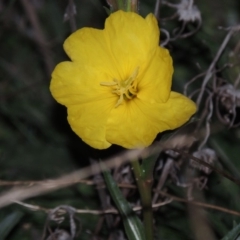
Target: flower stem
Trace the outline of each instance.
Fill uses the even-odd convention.
[[[138,10],[138,0],[127,0],[126,3],[126,9],[125,10],[129,12],[131,11],[132,12],[136,12],[137,14]]]
[[[133,170],[137,184],[140,195],[143,212],[143,219],[145,231],[145,235],[147,240],[153,240],[153,220],[152,201],[152,197],[151,193],[152,187],[152,176],[151,178],[147,177],[146,179],[144,170],[142,169],[138,161],[134,161],[130,164],[132,164]]]

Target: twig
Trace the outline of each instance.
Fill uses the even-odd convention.
[[[93,180],[97,186],[98,187],[97,190],[98,194],[101,204],[102,209],[105,210],[111,207],[110,201],[109,200],[109,196],[104,188],[99,188],[99,186],[101,186],[104,181],[102,175],[100,173],[93,175]],[[111,229],[113,222],[113,217],[110,215],[106,215],[105,218],[107,225],[108,229]],[[90,158],[90,161],[91,165],[98,163],[98,161]]]
[[[118,210],[114,208],[103,210],[98,210],[80,209],[76,209],[70,206],[69,206],[75,213],[84,214],[100,215],[107,214],[119,214]],[[27,208],[32,211],[42,211],[46,213],[49,213],[53,211],[54,209],[45,208],[37,205],[29,204],[19,201],[12,201],[15,203]],[[159,207],[167,204],[172,202],[172,200],[173,199],[169,198],[165,201],[159,202],[152,205],[152,208],[159,208]],[[137,212],[142,210],[143,207],[141,206],[135,206],[134,208],[133,206],[133,211]],[[62,207],[60,206],[56,207],[60,209]]]
[[[187,82],[184,86],[184,95],[188,96],[187,91],[187,89],[189,86],[191,84],[199,78],[204,76],[205,74],[206,76],[207,71],[205,71],[197,75]],[[214,70],[212,73],[213,74],[221,72],[224,70],[225,70],[225,68],[229,67],[233,67],[233,65],[228,63],[226,64],[222,67],[219,69]],[[191,93],[191,96],[193,96],[193,93]],[[216,87],[213,88],[216,89]]]
[[[10,190],[0,195],[0,208],[11,204],[11,200],[16,200],[20,201],[32,197],[44,194],[72,185],[97,173],[102,172],[99,164],[93,165],[95,166],[86,167],[76,171],[70,173],[51,181],[43,182],[40,184],[35,184],[34,186],[24,187],[18,187]],[[166,141],[161,143],[157,142],[157,143],[148,148],[143,149],[129,150],[115,157],[105,160],[106,167],[110,169],[131,161],[140,157],[145,158],[150,155],[155,154],[165,149],[188,147],[193,144],[193,136],[189,134],[190,135],[177,135]]]
[[[168,44],[168,43],[170,40],[170,35],[168,31],[162,28],[159,30],[164,33],[166,36],[166,38],[160,45],[163,47]]]
[[[190,154],[184,151],[177,149],[173,150],[175,151],[190,159],[191,159],[211,169],[221,175],[230,180],[236,184],[240,186],[240,180],[236,178],[231,176],[231,175],[226,172],[222,170],[218,169],[210,164],[209,164],[198,158],[193,156]]]
[[[234,83],[234,87],[237,88],[240,82],[240,73],[239,73]]]
[[[88,177],[101,171],[99,164],[88,167],[83,168],[80,170],[75,171],[58,178],[57,179],[26,187],[17,187],[5,192],[0,195],[0,208],[11,204],[15,200],[19,201],[33,197],[45,194],[74,184]],[[105,160],[105,165],[110,169],[131,161],[140,157],[145,158],[150,155],[155,154],[163,150],[177,148],[182,148],[186,146],[190,147],[193,143],[193,135],[189,134],[190,135],[177,135],[166,141],[165,142],[153,144],[151,147],[143,149],[130,150],[123,153],[115,157]],[[174,150],[179,152],[203,165],[208,167],[232,181],[240,186],[240,180],[233,177],[227,173],[214,167],[198,158],[194,157],[187,153],[179,150]],[[197,132],[199,137],[203,133]]]
[[[232,210],[218,206],[213,205],[197,201],[194,201],[178,197],[172,195],[164,192],[162,191],[159,193],[164,196],[170,197],[171,199],[179,202],[183,202],[185,203],[194,205],[199,206],[206,208],[217,210],[223,212],[234,215],[239,216],[240,216],[240,212]]]
[[[0,186],[13,186],[26,185],[30,186],[44,184],[52,184],[53,181],[56,181],[54,180],[44,180],[36,181],[32,180],[26,181],[8,181],[0,180]],[[74,183],[73,181],[72,184],[83,183],[87,185],[95,185],[95,183],[93,181],[89,180],[79,180]]]
[[[157,201],[159,194],[159,192],[162,188],[168,176],[168,175],[172,168],[174,163],[174,160],[172,158],[168,158],[166,162],[162,171],[162,173],[157,185],[155,193],[154,192],[152,203],[155,203]]]
[[[238,216],[240,216],[240,212],[229,209],[222,207],[197,201],[185,199],[180,197],[175,196],[171,194],[161,191],[159,191],[159,194],[169,198],[165,201],[156,203],[151,206],[154,208],[158,208],[161,206],[165,205],[174,201],[182,202],[198,206],[223,212],[233,215]],[[99,210],[79,209],[75,209],[76,213],[83,214],[103,215],[104,214],[119,214],[117,210],[118,209],[112,208],[114,209],[108,209],[104,211],[103,210]],[[46,213],[47,213],[53,210],[36,205],[28,204],[20,201],[12,201],[33,211],[42,211]],[[141,206],[137,206],[133,208],[133,211],[139,211],[143,208]],[[129,185],[129,187],[134,188],[132,187],[136,188],[136,186],[132,185],[133,186]]]
[[[156,18],[160,18],[160,10],[161,0],[156,0],[156,2],[154,10],[154,14]]]
[[[77,26],[75,16],[74,16],[76,13],[76,7],[74,1],[75,0],[69,0],[69,1],[66,11],[64,15],[64,21],[69,20],[71,31],[74,32],[77,30]]]
[[[212,100],[213,94],[209,94],[211,95],[209,96],[207,102],[206,100],[206,104],[207,106],[205,107],[209,108],[209,110],[206,120],[206,131],[205,136],[203,140],[200,145],[199,144],[198,150],[201,150],[203,148],[207,141],[210,135],[210,131],[211,131],[210,127],[210,123],[213,112],[213,102]]]
[[[232,36],[236,31],[239,31],[240,27],[240,26],[236,26],[231,28],[230,29],[228,33],[224,39],[216,55],[208,69],[203,81],[201,88],[201,90],[199,94],[196,102],[198,106],[199,106],[202,99],[203,93],[206,86],[208,82],[211,78],[213,73],[213,70],[215,66],[223,52]]]
[[[101,172],[101,168],[98,164],[93,165],[89,166],[65,175],[56,179],[50,183],[45,183],[28,187],[21,187],[14,189],[12,189],[7,192],[0,195],[0,208],[11,204],[11,201],[16,200],[20,201],[28,198],[40,195],[57,190],[58,189],[66,187],[72,185],[78,181],[86,178],[94,174]],[[135,159],[142,155],[150,154],[142,149],[127,151],[121,155],[108,159],[105,163],[108,168],[112,168],[118,166],[124,162],[128,162],[130,158],[131,159]]]
[[[33,6],[32,5],[31,1],[27,0],[21,0],[21,2],[28,17],[31,24],[34,29],[35,37],[35,41],[39,47],[39,49],[43,56],[48,76],[50,76],[54,66],[54,63],[51,57],[52,56],[51,52],[47,46],[47,42],[45,38],[45,36],[41,28],[41,26],[37,17],[37,14]]]
[[[184,92],[183,90],[184,94],[184,95],[188,96],[187,93],[187,89],[189,85],[199,78],[204,76],[206,73],[206,72],[207,71],[203,72],[197,75],[187,82],[184,86]]]

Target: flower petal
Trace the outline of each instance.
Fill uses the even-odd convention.
[[[70,105],[82,103],[95,102],[102,99],[111,99],[108,101],[117,101],[118,96],[113,94],[111,88],[101,86],[100,82],[106,81],[110,81],[111,77],[104,73],[98,71],[93,67],[89,66],[81,65],[77,62],[62,62],[56,66],[52,74],[52,78],[50,88],[51,93],[58,102],[64,105]]]
[[[112,109],[115,103],[111,103],[107,98],[103,100],[97,101],[93,103],[80,104],[74,105],[70,105],[68,108],[68,120],[71,127],[74,132],[86,143],[92,147],[98,149],[104,149],[110,147],[111,143],[106,140],[106,123]]]
[[[159,30],[156,18],[150,13],[145,19],[136,13],[130,12],[117,11],[108,17],[105,23],[105,27],[104,31],[108,47],[111,54],[111,58],[113,58],[115,63],[119,70],[119,74],[121,75],[121,80],[127,79],[136,69],[139,66],[141,72],[150,60],[157,48],[159,40]]]
[[[107,48],[107,43],[105,39],[104,30],[95,29],[91,28],[83,28],[78,30],[69,36],[64,43],[64,49],[72,61],[79,62],[79,64],[83,64],[87,66],[91,66],[95,67],[98,71],[102,72],[106,72],[113,76],[111,78],[116,78],[120,76],[116,76],[117,72],[117,68],[114,64],[114,62]]]
[[[110,142],[130,149],[132,148],[149,146],[153,141],[158,133],[167,130],[174,129],[182,125],[189,120],[189,119],[196,110],[196,105],[189,99],[183,95],[173,92],[171,92],[169,99],[166,103],[155,103],[151,104],[136,98],[128,102],[125,106],[122,105],[112,110],[108,119],[107,126],[106,139]]]
[[[162,132],[166,130],[171,130],[177,128],[181,126],[189,120],[192,115],[196,112],[197,108],[195,103],[190,99],[183,95],[179,93],[171,91],[170,94],[168,101],[165,103],[156,103],[156,107],[154,103],[152,107],[153,107],[159,110],[157,111],[153,111],[152,109],[152,116],[153,122],[155,119],[157,126],[158,124],[158,132]]]
[[[141,105],[142,104],[140,100],[134,100],[136,99],[130,101],[124,105],[121,105],[111,111],[110,115],[107,122],[106,135],[106,139],[110,142],[121,146],[130,149],[140,147],[144,147],[150,145],[158,132],[156,127],[152,124],[150,119],[142,112]]]
[[[77,62],[61,62],[55,69],[52,75],[52,79],[50,87],[51,93],[58,102],[64,105],[68,108],[68,120],[71,127],[76,134],[85,142],[94,148],[101,149],[108,148],[111,144],[106,139],[105,132],[106,134],[106,125],[107,119],[110,114],[111,110],[115,105],[118,97],[112,93],[110,88],[101,86],[100,83],[101,79],[105,79],[109,76],[97,72],[96,69],[88,66],[81,65]]]
[[[168,50],[161,47],[158,47],[156,52],[151,62],[145,72],[141,73],[143,74],[138,77],[140,79],[138,83],[138,92],[137,97],[144,101],[152,103],[161,102],[166,102],[169,97],[172,81],[173,68],[172,63],[172,59],[169,54]]]

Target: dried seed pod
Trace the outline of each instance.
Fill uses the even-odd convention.
[[[169,19],[173,19],[176,17],[178,17],[179,21],[190,22],[197,22],[195,21],[202,22],[201,13],[198,8],[194,3],[194,0],[181,0],[180,3],[176,4],[173,4],[166,1],[163,1],[162,3],[168,6],[177,10],[176,13]]]
[[[176,9],[176,10],[175,14],[171,17],[168,19],[173,19],[178,18],[178,19],[182,24],[182,26],[173,30],[173,36],[167,39],[169,41],[174,41],[179,38],[185,38],[189,37],[194,34],[200,29],[202,22],[201,13],[196,5],[194,5],[194,0],[181,0],[180,3],[176,4],[169,3],[165,1],[162,3],[172,8]],[[187,25],[190,23],[196,23],[191,31],[187,30]]]
[[[212,149],[208,148],[204,148],[204,149],[197,151],[193,153],[193,156],[202,160],[207,163],[212,164],[217,160],[216,152]],[[194,168],[198,169],[206,174],[210,174],[212,171],[211,169],[191,159],[190,161],[190,165]]]
[[[237,89],[231,84],[225,84],[217,89],[216,106],[216,111],[218,118],[222,123],[227,125],[230,127],[235,127],[239,125],[240,123],[236,121],[237,110],[240,106],[240,91]]]
[[[50,234],[46,240],[73,240],[73,239],[67,231],[61,229],[57,229],[52,233]]]
[[[201,14],[197,6],[193,4],[195,2],[192,0],[180,0],[182,1],[178,4],[176,4],[177,11],[177,15],[178,15],[180,21],[190,22],[201,21]]]
[[[43,234],[43,238],[41,239],[45,239],[46,233],[46,232],[50,233],[50,236],[46,239],[49,240],[72,240],[78,235],[77,232],[77,227],[76,222],[77,220],[80,224],[80,220],[75,216],[76,210],[76,209],[70,206],[66,205],[61,205],[49,211],[47,220],[45,224],[45,228]],[[59,225],[66,220],[69,222],[69,230],[70,234],[64,230],[61,230]],[[57,227],[54,232],[50,226],[50,221],[57,223]],[[79,226],[79,229],[78,233],[81,229],[81,226]]]

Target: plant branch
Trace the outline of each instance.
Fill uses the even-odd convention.
[[[133,170],[138,188],[140,195],[142,207],[143,220],[145,229],[146,240],[153,240],[153,220],[152,201],[151,191],[152,189],[152,179],[148,178],[149,179],[144,178],[145,174],[138,161],[134,161],[130,164],[132,164]]]

